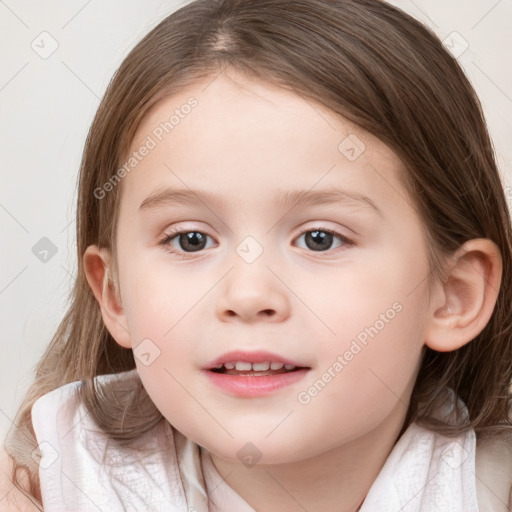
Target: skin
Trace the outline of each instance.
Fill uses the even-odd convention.
[[[454,350],[473,339],[491,318],[502,271],[498,248],[488,240],[471,240],[447,261],[449,278],[428,288],[429,265],[423,224],[400,179],[406,168],[387,145],[322,106],[270,84],[245,78],[230,70],[158,103],[143,121],[133,141],[132,151],[192,95],[199,103],[123,180],[117,237],[118,293],[105,277],[112,258],[108,251],[91,245],[83,256],[87,279],[101,307],[106,326],[120,345],[136,349],[147,338],[153,353],[160,353],[147,367],[136,357],[138,373],[151,399],[174,427],[208,450],[217,469],[231,487],[257,511],[356,511],[380,470],[401,431],[424,345],[443,351]],[[234,349],[270,350],[311,368],[302,380],[263,398],[233,397],[212,385],[201,370],[208,361]],[[401,309],[307,404],[299,402],[297,394],[308,390],[347,351],[360,332],[373,324],[395,304]],[[348,199],[332,205],[280,207],[277,198],[278,191],[330,189],[334,187],[369,197],[378,209]],[[139,206],[150,194],[167,187],[207,190],[219,198],[219,204],[165,204],[139,211]],[[174,228],[208,235],[205,249],[187,253],[177,238],[166,246],[158,243]],[[305,229],[330,229],[351,240],[349,244],[335,236],[326,250],[311,249],[301,231]],[[264,251],[253,263],[246,262],[235,250],[247,236],[252,236]],[[358,158],[351,162],[337,146],[351,133],[366,145]],[[236,453],[250,441],[263,455],[255,466],[245,466]]]

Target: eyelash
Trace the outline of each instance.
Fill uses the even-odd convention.
[[[170,233],[166,234],[159,244],[168,250],[173,254],[184,259],[202,251],[188,252],[181,252],[171,248],[170,242],[179,235],[189,233],[200,233],[209,237],[213,238],[206,233],[196,230],[190,229],[186,230],[174,229]],[[296,239],[309,232],[319,231],[327,233],[339,238],[343,244],[343,246],[351,246],[355,245],[353,241],[345,236],[331,229],[319,227],[314,227],[305,229],[299,233]],[[314,251],[310,250],[310,252],[327,253],[331,252],[333,250],[321,251]]]

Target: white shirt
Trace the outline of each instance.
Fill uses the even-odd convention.
[[[39,398],[32,407],[32,422],[41,453],[39,473],[44,512],[82,511],[211,512],[256,512],[222,478],[214,466],[208,451],[191,441],[165,421],[143,436],[123,447],[100,430],[75,395],[81,382],[77,381],[63,386]],[[475,472],[475,435],[472,429],[456,437],[446,437],[412,423],[398,440],[367,495],[359,512],[479,512],[476,495]],[[139,379],[135,369],[114,376],[125,379]],[[450,403],[437,414],[446,414],[455,401],[453,395]],[[101,382],[115,377],[110,375],[96,378]]]

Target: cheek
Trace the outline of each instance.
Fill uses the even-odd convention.
[[[132,339],[132,347],[137,368],[145,388],[155,404],[167,418],[178,417],[186,407],[192,416],[201,412],[193,407],[195,403],[186,391],[187,380],[200,363],[198,356],[197,345],[200,337],[198,327],[198,305],[208,292],[215,280],[213,274],[205,275],[190,271],[185,277],[179,266],[160,265],[154,261],[150,264],[136,257],[136,251],[131,251],[132,256],[120,271],[120,277],[129,276],[122,291],[123,306]]]
[[[315,343],[320,365],[303,388],[298,400],[310,413],[311,417],[321,417],[334,424],[340,421],[356,430],[376,426],[389,411],[397,405],[406,408],[422,355],[423,347],[423,331],[427,313],[424,307],[427,288],[428,265],[425,259],[406,251],[390,251],[381,253],[371,260],[359,261],[360,269],[351,273],[340,272],[339,278],[324,283],[324,297],[309,305],[321,313],[322,320],[331,328],[331,334],[324,328],[322,341]]]
[[[428,262],[418,249],[397,246],[392,248],[385,247],[377,251],[355,251],[344,263],[343,267],[326,267],[310,272],[308,276],[294,281],[294,291],[317,318],[316,329],[322,339],[338,343],[340,348],[349,340],[359,337],[364,341],[368,336],[368,329],[389,332],[396,330],[396,342],[406,337],[412,344],[419,334],[419,326],[423,324],[427,312],[424,307],[426,292],[426,278],[429,274]],[[315,326],[314,318],[308,325]],[[290,281],[294,277],[290,273]]]
[[[325,448],[350,441],[378,427],[394,410],[405,415],[421,358],[422,346],[414,318],[415,312],[410,304],[401,308],[388,310],[388,323],[382,320],[368,322],[362,329],[353,326],[352,331],[359,330],[355,336],[339,336],[335,349],[319,345],[318,350],[322,354],[319,366],[296,394],[295,420],[297,425],[306,422],[312,440],[325,439]],[[295,431],[291,430],[288,435],[293,436]]]
[[[325,448],[350,441],[375,429],[395,410],[405,414],[408,404],[408,397],[414,383],[422,350],[418,334],[414,308],[409,304],[400,306],[396,304],[394,308],[380,310],[384,319],[373,317],[361,326],[346,316],[344,324],[340,318],[340,334],[334,344],[318,344],[319,365],[297,393],[295,412],[297,429],[302,422],[306,423],[312,440],[325,439]],[[342,331],[345,324],[347,336]],[[287,435],[294,436],[292,429]]]
[[[123,290],[123,305],[131,333],[139,337],[145,337],[157,340],[167,339],[171,336],[176,326],[191,313],[196,305],[204,298],[216,280],[214,274],[188,270],[179,265],[167,262],[162,258],[154,258],[153,261],[148,261],[135,255],[123,269],[125,276],[129,276],[126,281]],[[136,338],[133,343],[138,344]]]

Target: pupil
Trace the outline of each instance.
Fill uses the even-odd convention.
[[[196,232],[191,232],[187,233],[182,233],[179,239],[181,247],[185,250],[198,251],[203,249],[206,243],[206,237],[201,234],[202,233]]]
[[[309,249],[316,250],[320,250],[327,249],[332,245],[333,234],[323,231],[319,231],[317,230],[306,233],[305,240],[306,244]]]

